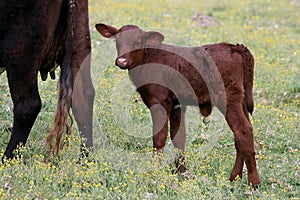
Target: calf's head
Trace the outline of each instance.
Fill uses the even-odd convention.
[[[118,55],[115,62],[117,66],[118,66],[122,69],[130,69],[141,63],[145,55],[146,48],[150,48],[161,44],[165,37],[161,33],[153,31],[147,31],[149,32],[144,31],[137,26],[133,25],[126,25],[118,29],[112,26],[100,23],[95,25],[96,28],[101,35],[106,38],[115,38],[116,42],[116,46]]]

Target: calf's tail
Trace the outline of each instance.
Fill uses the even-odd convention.
[[[242,49],[241,54],[243,59],[244,75],[243,83],[245,92],[245,97],[247,109],[251,115],[254,109],[253,90],[254,71],[254,58],[250,51],[249,52],[248,48],[242,45],[236,45],[238,46]]]

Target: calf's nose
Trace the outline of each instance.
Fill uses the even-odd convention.
[[[120,57],[116,59],[116,65],[122,68],[127,67],[128,61],[126,58]]]

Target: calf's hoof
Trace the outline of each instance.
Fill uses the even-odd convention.
[[[176,173],[177,173],[181,174],[186,172],[187,170],[186,166],[184,165],[179,165],[181,166],[176,166]]]
[[[251,187],[255,190],[258,190],[259,188],[259,184],[256,184]]]

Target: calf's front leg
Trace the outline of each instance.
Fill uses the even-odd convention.
[[[172,142],[175,148],[179,149],[179,154],[175,161],[176,171],[182,173],[186,171],[185,159],[184,154],[186,137],[185,120],[185,112],[186,108],[182,108],[178,107],[180,108],[174,108],[170,113],[170,133]]]
[[[155,104],[150,107],[150,109],[153,127],[153,147],[158,153],[163,151],[163,149],[166,143],[168,128],[168,115],[166,110],[162,105],[158,104]]]

